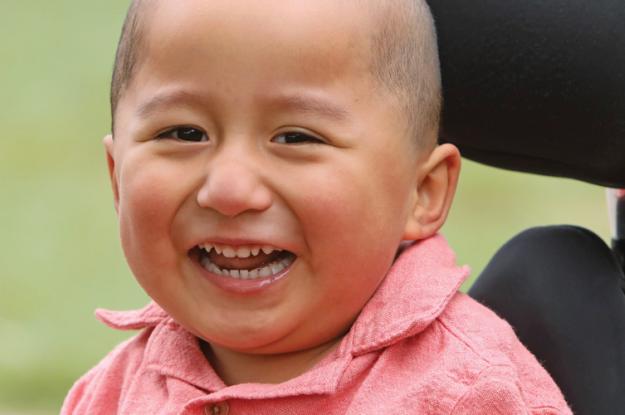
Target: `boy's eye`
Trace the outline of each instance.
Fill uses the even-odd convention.
[[[201,142],[208,141],[208,137],[206,133],[199,129],[191,127],[179,127],[166,131],[158,135],[159,139],[167,138],[171,138],[183,141],[196,142]]]
[[[279,144],[288,144],[317,143],[323,143],[323,141],[317,138],[307,134],[299,132],[289,132],[281,134],[274,137],[272,141]]]

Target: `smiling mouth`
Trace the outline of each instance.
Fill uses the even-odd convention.
[[[219,276],[243,280],[257,280],[279,276],[292,265],[297,257],[291,252],[270,246],[234,246],[211,244],[201,244],[190,250],[190,256],[198,262],[206,271]]]

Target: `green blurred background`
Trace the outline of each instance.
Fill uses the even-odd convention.
[[[112,332],[93,319],[93,308],[137,308],[147,301],[126,267],[118,242],[117,225],[110,194],[101,139],[109,131],[108,86],[115,46],[128,1],[89,2],[76,0],[38,0],[15,1],[1,0],[0,13],[0,190],[0,266],[0,414],[57,414],[65,393],[75,379],[98,361],[111,347],[129,334]],[[573,223],[588,227],[607,239],[608,228],[603,189],[572,181],[505,172],[465,162],[457,200],[443,232],[457,250],[459,262],[471,264],[475,275],[479,273],[496,249],[515,233],[529,226],[559,223]]]

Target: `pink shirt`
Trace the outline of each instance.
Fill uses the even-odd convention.
[[[65,401],[61,414],[199,414],[272,414],[469,414],[571,414],[558,388],[533,356],[519,342],[509,325],[488,310],[457,290],[468,274],[468,269],[456,267],[454,255],[442,237],[438,236],[409,247],[399,257],[340,345],[307,373],[281,384],[240,384],[226,387],[201,352],[197,339],[180,326],[154,303],[139,311],[123,312],[97,311],[98,318],[115,329],[142,329],[137,336],[120,345],[75,384]]]

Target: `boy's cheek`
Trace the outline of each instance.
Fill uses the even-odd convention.
[[[169,202],[165,196],[166,185],[160,177],[148,174],[133,172],[129,174],[122,174],[119,188],[120,206],[120,220],[135,221],[157,224],[162,221],[162,217],[166,214]]]
[[[136,255],[148,252],[161,251],[171,246],[170,235],[170,227],[174,216],[181,201],[180,184],[176,185],[176,176],[163,167],[153,163],[143,163],[139,166],[120,169],[119,182],[119,216],[122,241],[125,251],[131,251]]]
[[[174,164],[137,152],[126,155],[119,169],[118,180],[120,204],[129,209],[131,214],[140,211],[142,215],[146,215],[155,218],[166,213],[171,209],[170,205],[179,197],[184,188],[184,179],[186,175]]]

